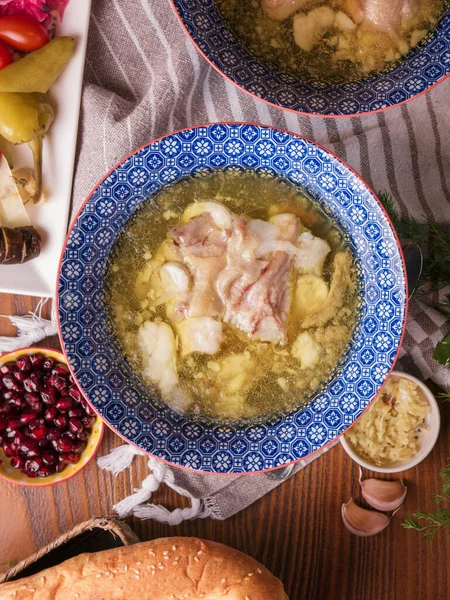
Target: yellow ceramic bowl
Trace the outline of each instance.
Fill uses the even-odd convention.
[[[100,444],[102,437],[104,428],[103,421],[95,414],[96,420],[93,427],[85,449],[81,455],[80,461],[75,464],[68,464],[62,472],[54,474],[44,478],[30,478],[23,474],[19,469],[15,469],[10,466],[10,460],[0,447],[0,477],[18,485],[41,487],[55,484],[67,480],[75,475],[83,469],[94,456]],[[37,353],[40,353],[57,361],[66,364],[68,364],[64,356],[61,352],[55,350],[44,348],[33,347],[21,349],[4,355],[0,358],[0,366],[7,362],[16,360],[19,356]]]

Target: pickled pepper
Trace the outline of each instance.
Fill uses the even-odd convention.
[[[0,92],[0,135],[8,141],[14,144],[22,144],[27,143],[33,152],[35,177],[35,193],[31,200],[36,204],[42,195],[42,140],[44,135],[50,127],[54,119],[54,110],[47,96],[41,93],[32,93],[28,94],[22,93]]]
[[[70,37],[58,37],[48,43],[39,49],[32,52],[19,60],[0,70],[0,92],[13,92],[28,93],[37,92],[46,93],[56,80],[73,55],[75,46],[75,40]]]

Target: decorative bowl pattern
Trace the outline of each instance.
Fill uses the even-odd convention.
[[[260,60],[243,47],[224,23],[213,0],[172,0],[175,11],[185,29],[199,50],[214,67],[232,82],[247,92],[276,106],[297,112],[325,116],[348,116],[379,111],[402,103],[415,97],[441,81],[450,74],[450,8],[446,8],[446,13],[432,34],[411,51],[403,61],[390,70],[360,81],[334,84],[302,81],[274,69]]]
[[[0,448],[0,477],[18,485],[34,487],[45,487],[66,481],[81,471],[91,460],[95,455],[102,439],[104,428],[104,422],[97,416],[94,424],[85,449],[84,449],[79,462],[75,464],[67,464],[62,473],[56,473],[44,478],[31,478],[22,473],[19,469],[14,469],[10,464],[10,460]],[[16,360],[19,356],[40,353],[52,358],[56,361],[67,364],[65,356],[60,352],[52,349],[36,347],[30,347],[17,350],[0,357],[0,364],[7,362]]]
[[[346,430],[362,413],[384,382],[395,361],[402,337],[406,313],[406,287],[403,261],[396,236],[385,213],[373,193],[349,167],[316,144],[284,131],[250,124],[214,124],[186,130],[163,137],[138,150],[113,169],[86,200],[71,228],[63,251],[59,277],[58,306],[61,339],[73,374],[94,408],[117,433],[143,450],[161,459],[189,469],[220,473],[241,473],[271,469],[301,459],[325,446]],[[361,291],[360,321],[348,351],[330,381],[311,403],[284,417],[261,424],[237,427],[210,423],[177,414],[153,398],[134,375],[118,348],[110,331],[103,289],[109,254],[121,229],[140,205],[163,186],[191,174],[213,169],[251,169],[267,176],[280,176],[304,189],[321,204],[322,208],[336,219],[345,233],[345,240],[355,254]]]

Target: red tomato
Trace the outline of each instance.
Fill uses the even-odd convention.
[[[0,17],[0,40],[6,44],[19,51],[30,52],[38,49],[49,42],[49,36],[46,30],[39,22],[29,15],[15,15],[13,16],[6,16]]]
[[[12,63],[12,55],[10,51],[2,44],[0,44],[0,70]]]

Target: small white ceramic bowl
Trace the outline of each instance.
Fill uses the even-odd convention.
[[[380,467],[361,457],[355,450],[353,446],[349,441],[345,439],[345,434],[341,436],[340,441],[344,449],[351,458],[362,467],[375,472],[386,473],[398,473],[414,467],[426,458],[433,448],[437,440],[440,429],[440,414],[438,404],[435,397],[426,385],[414,376],[398,371],[393,371],[390,376],[394,378],[405,378],[410,380],[416,384],[421,392],[423,397],[429,402],[430,410],[425,420],[428,430],[422,437],[421,444],[417,454],[410,459],[401,461],[397,461],[388,467]]]

